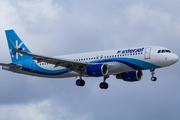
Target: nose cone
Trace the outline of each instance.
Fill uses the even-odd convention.
[[[168,54],[165,58],[165,60],[164,65],[167,66],[175,64],[179,59],[179,58],[176,54],[172,53],[170,54]],[[162,63],[163,63],[163,62],[162,61]]]
[[[172,62],[175,63],[179,60],[179,58],[175,53],[172,57]]]

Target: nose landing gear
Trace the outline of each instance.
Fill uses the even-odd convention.
[[[152,81],[156,81],[157,79],[158,78],[154,76],[155,72],[154,73],[155,69],[153,68],[151,69],[150,69],[152,77],[151,78]]]

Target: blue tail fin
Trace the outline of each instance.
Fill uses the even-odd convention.
[[[23,42],[21,40],[14,31],[15,30],[7,30],[5,31],[6,35],[8,44],[11,58],[12,60],[12,62],[16,62],[24,60],[28,58],[33,58],[31,57],[17,53],[18,52],[16,52],[12,50],[18,48],[16,49],[21,50],[27,52],[31,53],[30,52]]]

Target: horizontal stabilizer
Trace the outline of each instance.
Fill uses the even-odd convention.
[[[17,67],[23,67],[20,65],[8,64],[4,63],[0,63],[1,66],[12,67],[10,68]]]

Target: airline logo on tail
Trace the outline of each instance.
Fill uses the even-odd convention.
[[[21,48],[22,45],[23,45],[23,42],[22,42],[18,45],[18,40],[16,40],[16,47],[18,50],[25,50],[25,48]],[[21,54],[14,51],[13,51],[13,49],[10,50],[10,52],[13,52],[12,57],[14,57],[16,55],[16,59],[18,59],[18,56],[20,55],[20,56],[23,56],[23,54]],[[19,55],[18,55],[19,54]]]

